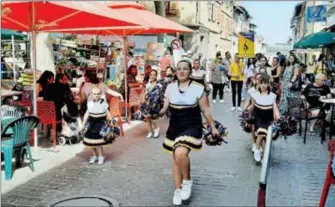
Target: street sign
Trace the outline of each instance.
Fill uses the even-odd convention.
[[[238,49],[239,57],[248,58],[254,57],[255,56],[254,51],[254,33],[240,33],[238,37]]]
[[[182,41],[179,39],[174,39],[171,43],[171,48],[174,50],[179,50],[182,46]]]
[[[306,21],[309,22],[326,22],[327,16],[327,5],[319,5],[317,6],[313,6],[307,7],[306,17]]]

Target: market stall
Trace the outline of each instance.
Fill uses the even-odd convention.
[[[2,28],[11,29],[21,31],[32,32],[32,59],[33,77],[34,89],[36,82],[36,33],[52,29],[55,31],[63,29],[97,27],[116,26],[120,27],[129,26],[136,26],[136,23],[129,20],[125,21],[123,16],[104,7],[100,4],[95,2],[83,2],[67,1],[63,2],[49,1],[22,1],[18,2],[2,2]],[[33,90],[34,94],[33,103],[34,115],[37,115],[37,95],[36,90]],[[35,131],[35,147],[37,147],[37,131]]]

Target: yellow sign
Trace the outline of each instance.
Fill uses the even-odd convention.
[[[248,58],[252,58],[255,56],[254,51],[254,34],[252,33],[240,33],[238,37],[238,49],[239,57]]]

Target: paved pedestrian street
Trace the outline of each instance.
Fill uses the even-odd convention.
[[[7,193],[2,196],[2,206],[46,206],[68,196],[91,195],[103,196],[114,199],[122,206],[171,206],[174,189],[171,170],[171,155],[163,151],[161,147],[167,125],[167,120],[159,120],[162,134],[160,139],[147,139],[145,123],[127,131],[126,136],[118,139],[114,145],[103,150],[107,157],[104,165],[88,164],[87,160],[90,154],[87,150],[80,153],[74,158],[59,166],[52,169]],[[260,173],[260,166],[255,165],[251,148],[250,136],[240,130],[237,119],[238,112],[230,112],[231,104],[227,99],[227,103],[214,105],[213,109],[215,117],[229,128],[229,143],[220,147],[211,147],[205,146],[201,152],[191,152],[192,170],[192,176],[194,181],[193,194],[189,206],[256,206],[257,201],[258,181]],[[268,181],[267,206],[317,206],[319,201],[321,191],[324,180],[328,158],[326,142],[322,146],[317,136],[307,138],[307,145],[303,144],[301,137],[290,137],[286,140],[281,139],[274,144],[270,177]],[[335,187],[330,190],[327,206],[335,206]]]

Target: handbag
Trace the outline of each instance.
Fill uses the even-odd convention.
[[[300,91],[302,88],[301,75],[298,75],[296,80],[292,83],[292,85],[290,89],[292,91]]]
[[[333,106],[331,106],[330,109],[327,114],[325,120],[329,123],[331,123],[332,116],[333,110]]]
[[[101,129],[99,133],[101,137],[102,136],[104,140],[105,141],[112,141],[119,136],[120,136],[120,128],[115,126],[116,121],[114,120],[110,121],[112,122],[106,122],[106,123]]]

